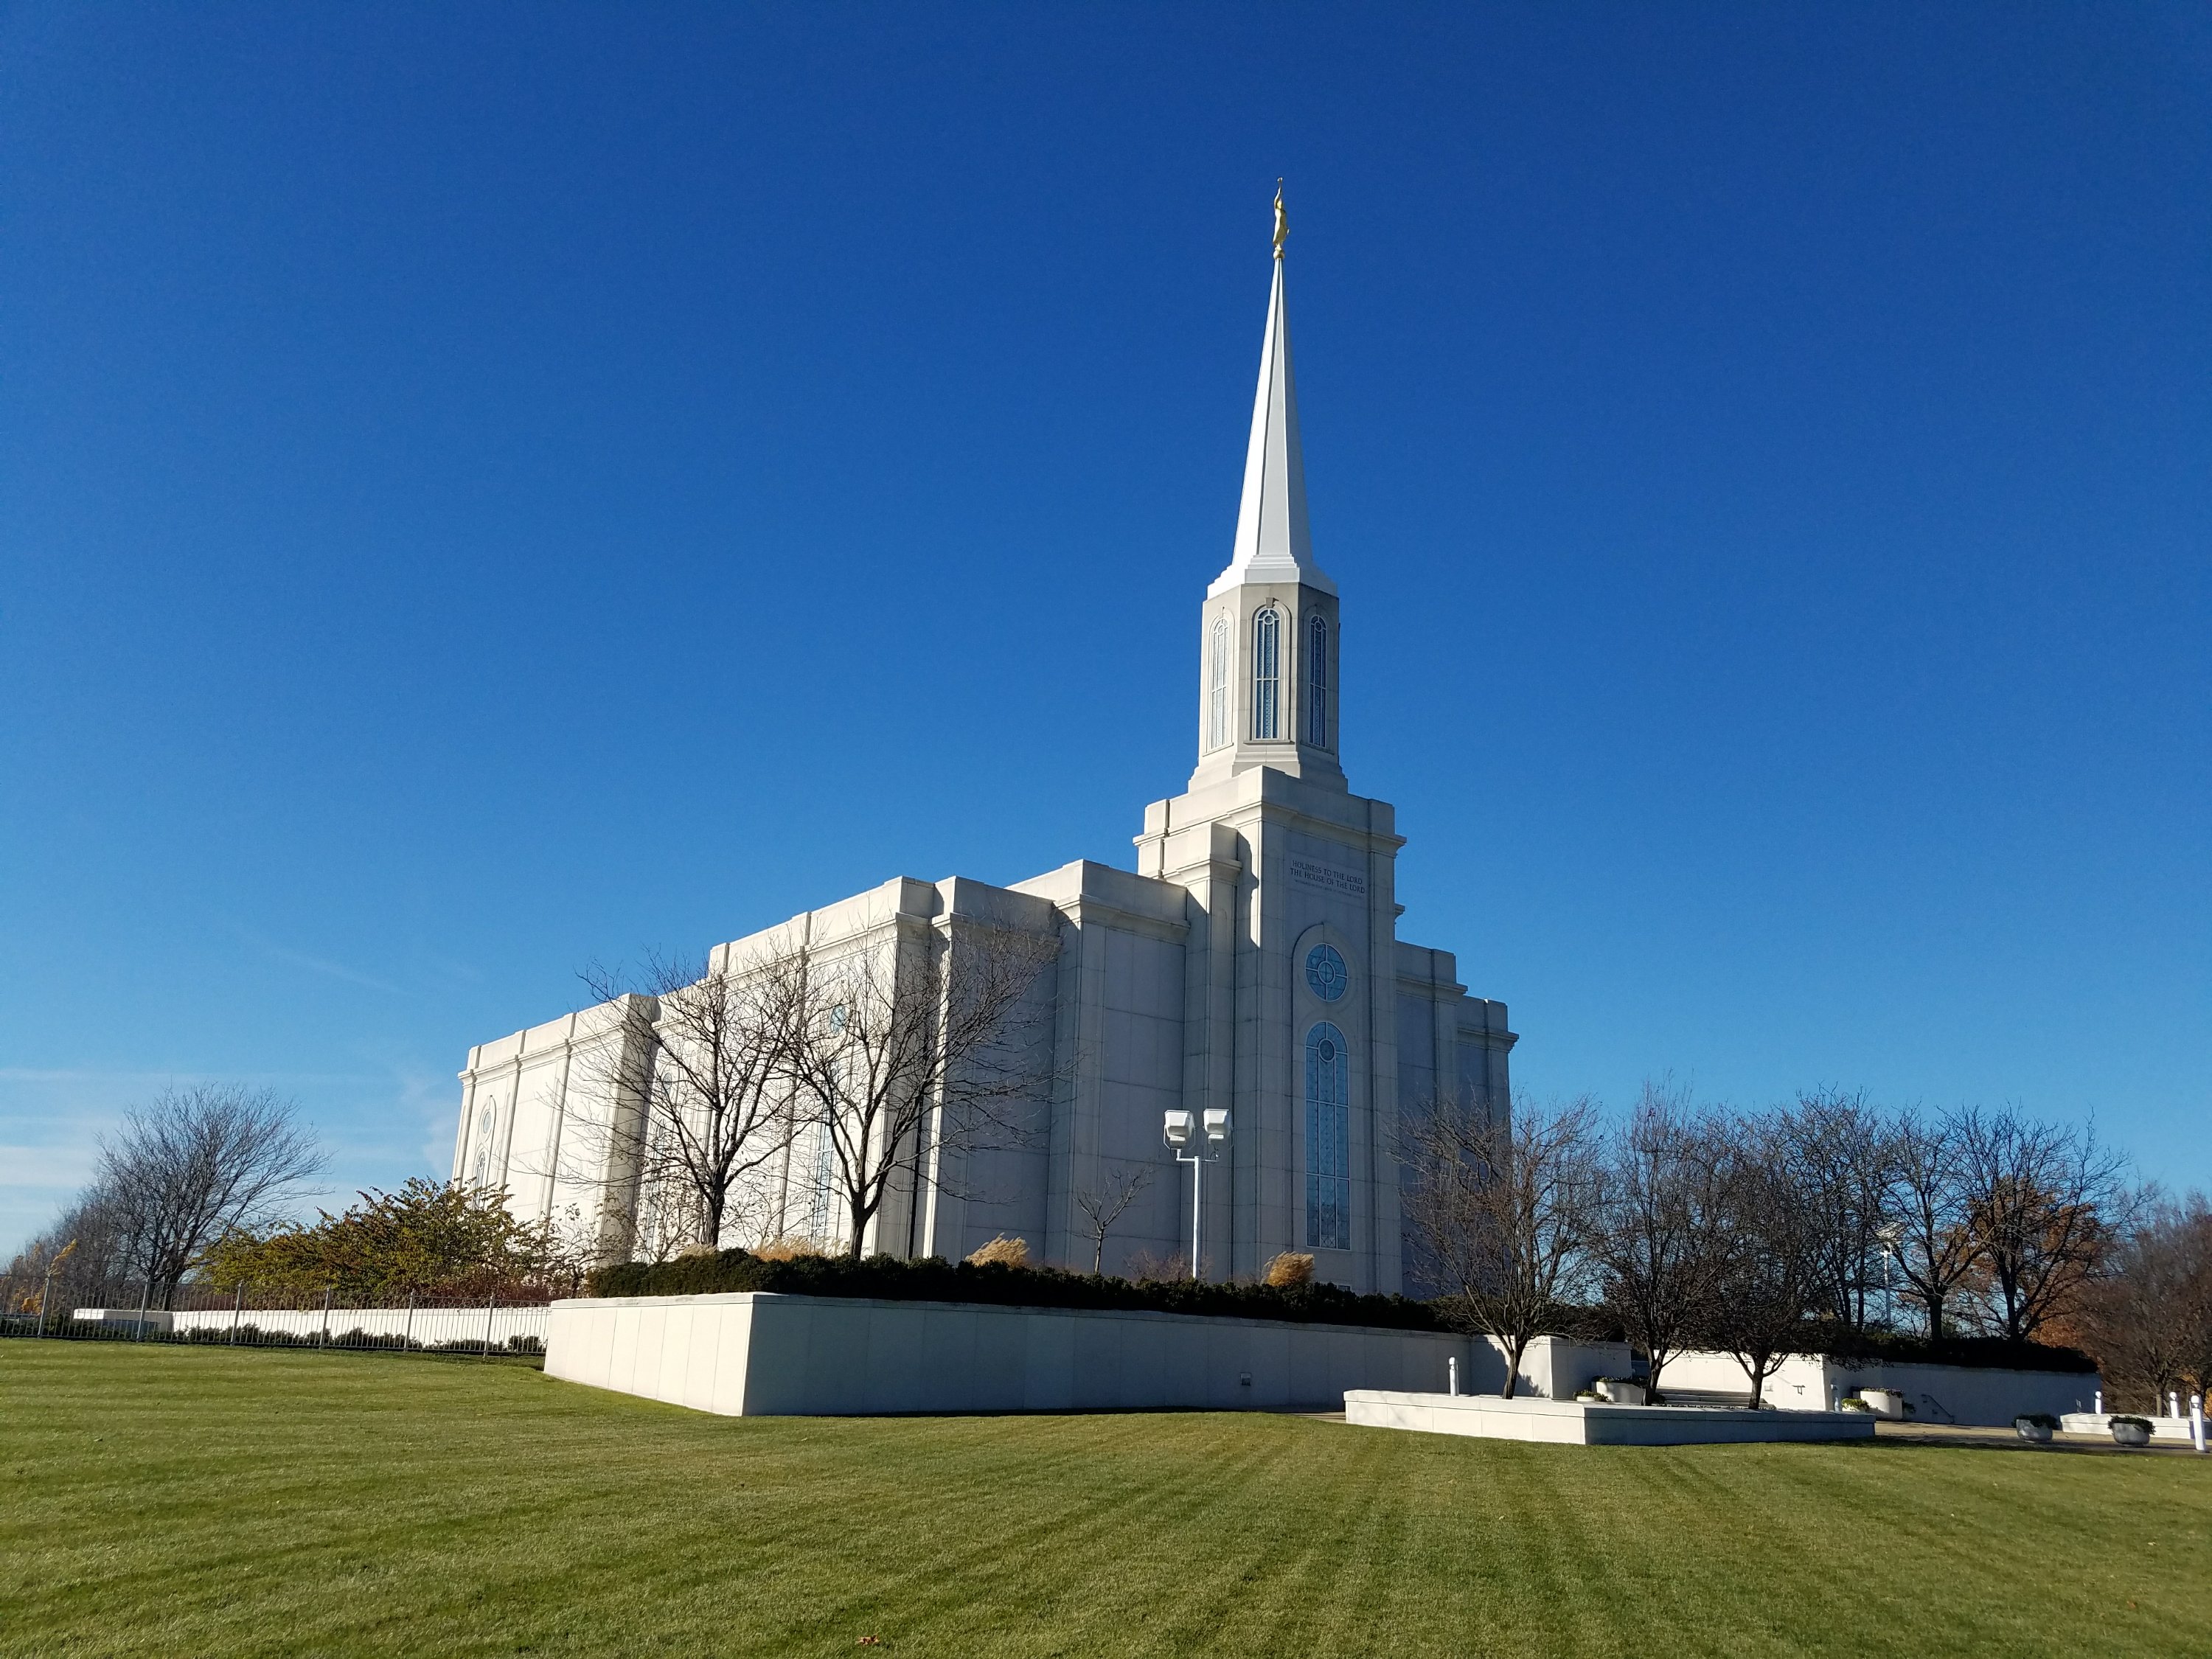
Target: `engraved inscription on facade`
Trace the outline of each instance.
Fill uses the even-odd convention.
[[[1289,874],[1293,881],[1326,891],[1363,899],[1368,891],[1364,875],[1310,860],[1294,857],[1288,860]]]

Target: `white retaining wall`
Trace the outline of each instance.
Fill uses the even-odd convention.
[[[1667,1445],[1869,1439],[1875,1435],[1874,1419],[1861,1413],[1796,1413],[1595,1404],[1563,1401],[1352,1389],[1345,1395],[1346,1420],[1352,1425],[1542,1443],[1598,1445]]]
[[[1106,1310],[1065,1310],[750,1293],[685,1297],[570,1299],[552,1304],[545,1369],[549,1376],[728,1415],[813,1415],[1139,1409],[1339,1409],[1348,1389],[1443,1389],[1449,1358],[1460,1359],[1463,1388],[1503,1386],[1504,1365],[1489,1345],[1448,1334]]]
[[[1917,1364],[1854,1363],[1793,1355],[1765,1382],[1764,1402],[1784,1411],[1825,1412],[1832,1399],[1875,1387],[1895,1389],[1915,1406],[1917,1422],[2008,1427],[2017,1415],[2045,1412],[2057,1415],[2088,1408],[2101,1384],[2096,1374],[2018,1370]],[[1680,1355],[1669,1360],[1660,1375],[1661,1393],[1674,1389],[1748,1395],[1749,1376],[1732,1355],[1701,1352]]]
[[[1548,1336],[1533,1340],[1523,1353],[1516,1397],[1526,1395],[1568,1401],[1602,1376],[1627,1376],[1633,1364],[1632,1351],[1626,1343],[1587,1342]],[[1498,1382],[1484,1384],[1478,1392],[1502,1392],[1503,1364],[1500,1358]]]
[[[1443,1394],[1455,1358],[1462,1395],[1499,1395],[1506,1368],[1495,1340],[1443,1334],[1109,1310],[1066,1310],[741,1292],[686,1297],[574,1299],[498,1314],[546,1341],[549,1376],[732,1416],[1139,1409],[1338,1409],[1349,1390]],[[1923,1365],[1854,1366],[1795,1357],[1768,1382],[1766,1400],[1786,1413],[1826,1415],[1831,1392],[1893,1387],[1916,1403],[1920,1421],[2006,1425],[2023,1412],[2064,1413],[2090,1402],[2094,1376]],[[1627,1346],[1541,1337],[1524,1352],[1516,1395],[1568,1404],[1597,1376],[1629,1374]],[[1686,1354],[1668,1362],[1662,1389],[1746,1394],[1749,1379],[1727,1355]],[[333,1314],[332,1337],[366,1316]],[[319,1330],[320,1313],[292,1316]],[[503,1344],[510,1328],[497,1324],[493,1340]]]

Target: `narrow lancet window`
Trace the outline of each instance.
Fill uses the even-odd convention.
[[[1325,749],[1328,747],[1328,629],[1326,618],[1317,614],[1310,619],[1306,659],[1306,686],[1307,741],[1310,745]]]
[[[1255,740],[1275,741],[1279,736],[1279,705],[1280,673],[1281,614],[1271,605],[1257,612],[1254,623],[1253,688],[1254,691],[1253,736]]]
[[[1307,1175],[1306,1243],[1309,1249],[1350,1249],[1351,1243],[1348,1114],[1348,1055],[1343,1033],[1331,1023],[1321,1022],[1310,1028],[1305,1044],[1306,1133],[1305,1156]]]
[[[1205,748],[1209,752],[1224,746],[1229,739],[1230,623],[1226,617],[1217,617],[1209,631],[1206,668],[1206,702]]]

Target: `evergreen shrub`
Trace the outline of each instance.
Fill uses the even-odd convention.
[[[1800,1352],[1820,1352],[1846,1363],[1872,1361],[1895,1364],[1930,1364],[1970,1368],[2092,1374],[2099,1370],[2096,1361],[2075,1348],[2001,1337],[1954,1337],[1936,1341],[1911,1335],[1865,1333],[1850,1336],[1832,1332],[1814,1335]]]
[[[809,1256],[767,1261],[741,1249],[659,1263],[628,1263],[601,1268],[590,1276],[589,1294],[605,1297],[710,1294],[741,1291],[1069,1309],[1109,1309],[1419,1330],[1447,1328],[1430,1305],[1400,1296],[1362,1295],[1325,1282],[1289,1285],[1127,1279],[1000,1263],[951,1263],[940,1258]]]

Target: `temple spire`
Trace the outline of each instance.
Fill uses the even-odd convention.
[[[1274,207],[1273,276],[1235,540],[1230,564],[1208,588],[1209,598],[1246,582],[1300,583],[1334,596],[1336,586],[1316,563],[1311,552],[1285,296],[1283,246],[1289,230],[1279,182]]]

